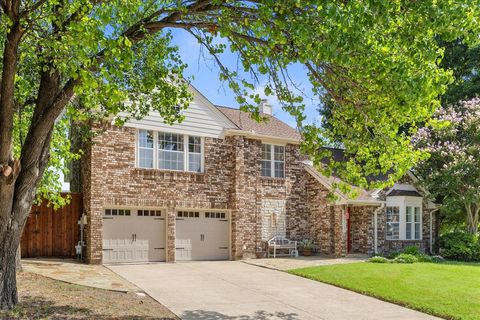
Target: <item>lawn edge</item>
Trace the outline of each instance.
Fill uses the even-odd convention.
[[[438,313],[430,309],[423,309],[399,300],[391,299],[382,296],[374,293],[346,286],[336,283],[325,280],[321,280],[313,278],[301,273],[297,273],[297,270],[307,269],[305,268],[300,268],[298,269],[291,269],[284,271],[290,274],[297,276],[314,281],[320,282],[357,293],[377,299],[386,302],[392,303],[412,310],[417,311],[448,320],[461,320],[461,318],[450,315]]]

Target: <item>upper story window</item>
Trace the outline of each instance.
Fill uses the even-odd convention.
[[[138,142],[137,163],[140,168],[154,168],[166,170],[197,172],[203,172],[203,146],[201,137],[170,133],[161,132],[157,132],[149,130],[138,130]]]
[[[387,228],[387,232],[386,236],[388,240],[422,240],[422,198],[418,197],[387,197],[386,220]]]
[[[261,171],[261,175],[265,177],[269,177],[284,178],[285,174],[285,147],[283,146],[268,144],[262,144],[262,150]]]

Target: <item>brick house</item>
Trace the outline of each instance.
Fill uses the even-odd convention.
[[[413,175],[388,190],[363,191],[357,199],[349,199],[331,187],[335,177],[323,177],[299,152],[300,136],[298,132],[273,116],[271,107],[263,104],[262,111],[270,120],[265,123],[257,123],[240,110],[213,105],[192,86],[194,97],[182,123],[171,126],[164,124],[158,114],[152,113],[142,120],[130,120],[122,127],[107,125],[96,127],[100,132],[86,148],[80,167],[81,183],[87,220],[86,231],[86,258],[88,263],[232,259],[253,258],[261,256],[265,249],[265,241],[276,235],[284,235],[293,240],[312,239],[319,253],[337,256],[353,253],[375,254],[414,244],[428,252],[435,235],[435,207],[413,185]],[[338,201],[332,203],[327,199],[330,192],[336,193]]]

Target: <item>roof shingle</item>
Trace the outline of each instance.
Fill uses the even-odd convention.
[[[251,118],[250,114],[241,110],[222,106],[216,106],[221,112],[241,130],[255,133],[256,134],[300,141],[301,137],[298,131],[288,125],[272,115],[261,114],[269,119],[265,122],[258,122]]]

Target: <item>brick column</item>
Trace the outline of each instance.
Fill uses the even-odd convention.
[[[231,228],[231,249],[232,251],[231,256],[233,260],[235,260],[243,258],[243,232],[241,220],[242,220],[242,204],[245,200],[243,197],[245,190],[245,161],[244,138],[241,136],[234,136],[232,140],[234,159],[235,167],[234,165],[233,186],[232,209],[231,216],[232,221]]]
[[[166,240],[166,262],[175,262],[175,247],[176,229],[175,231],[176,225],[176,213],[175,208],[171,207],[169,207],[166,212],[166,221],[167,231]]]
[[[346,232],[343,232],[342,220],[345,213],[345,207],[337,205],[332,207],[333,221],[333,253],[335,257],[341,257],[346,255],[346,240],[347,242]]]

